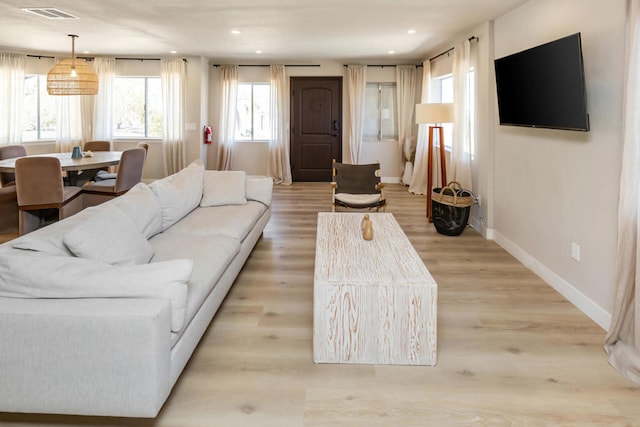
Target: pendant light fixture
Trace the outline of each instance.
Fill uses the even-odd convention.
[[[47,76],[47,90],[50,95],[95,95],[98,91],[98,80],[96,75],[84,59],[79,59],[75,57],[75,39],[79,36],[72,34],[67,35],[72,38],[72,57],[63,59],[54,66],[49,72]]]

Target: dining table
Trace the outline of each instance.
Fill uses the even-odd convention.
[[[55,157],[59,159],[61,166],[61,170],[67,173],[68,184],[72,186],[76,185],[79,171],[97,169],[119,164],[122,155],[122,151],[102,151],[100,152],[94,152],[90,154],[85,153],[81,158],[72,158],[70,153],[54,153],[30,155],[21,157],[6,159],[0,161],[0,172],[4,172],[15,173],[15,165],[17,159],[25,157]]]

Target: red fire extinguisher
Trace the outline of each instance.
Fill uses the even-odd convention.
[[[204,126],[203,139],[203,143],[206,144],[211,144],[212,142],[212,128],[209,126]]]

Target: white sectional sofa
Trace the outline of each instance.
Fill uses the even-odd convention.
[[[0,246],[0,412],[47,413],[131,417],[155,417],[259,238],[271,215],[272,179],[247,177],[243,172],[205,171],[201,162],[196,161],[178,173],[149,185],[139,184],[123,196],[21,237]]]

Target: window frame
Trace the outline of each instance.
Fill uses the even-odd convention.
[[[34,143],[55,140],[58,128],[57,117],[58,113],[56,108],[52,113],[55,118],[55,123],[54,130],[48,131],[46,132],[53,132],[54,136],[44,137],[42,135],[42,107],[43,103],[42,98],[44,84],[44,95],[51,96],[46,91],[46,74],[26,73],[24,79],[25,81],[23,95],[23,119],[26,112],[25,108],[27,80],[32,78],[36,78],[36,87],[35,91],[36,101],[36,112],[35,116],[36,126],[36,139],[24,139],[26,122],[22,119],[21,139],[23,143]]]
[[[149,132],[151,120],[150,119],[149,98],[149,80],[152,79],[156,80],[161,84],[161,75],[116,75],[114,78],[114,100],[116,97],[116,81],[119,79],[144,79],[144,136],[130,135],[118,135],[116,124],[116,108],[114,102],[113,121],[113,136],[114,140],[131,140],[135,139],[156,140],[160,140],[164,137],[162,135],[156,136],[149,136]],[[162,103],[162,97],[160,100],[160,110],[161,120],[164,121]],[[160,87],[160,91],[162,91],[162,87]]]
[[[432,99],[438,103],[453,103],[454,101],[453,87],[454,81],[453,73],[449,73],[433,78],[431,87],[432,89]],[[453,136],[453,123],[443,123],[439,124],[443,128],[444,146],[445,150],[450,152],[452,150]],[[434,143],[434,147],[439,147],[441,142],[437,139]],[[450,86],[450,91],[444,89],[445,83]]]
[[[397,111],[397,84],[394,82],[367,82],[365,86],[370,86],[377,85],[377,131],[375,139],[370,135],[363,135],[363,139],[366,141],[385,142],[390,141],[398,141]],[[393,112],[392,110],[393,118],[393,136],[390,138],[382,138],[382,131],[383,110],[382,105],[382,91],[384,87],[393,88]],[[365,98],[365,113],[366,111],[366,96]],[[363,120],[367,120],[365,116]]]
[[[264,138],[256,138],[255,135],[256,133],[254,123],[255,125],[255,105],[254,98],[255,100],[254,89],[255,86],[266,86],[270,92],[271,88],[269,82],[238,82],[238,94],[240,91],[240,86],[251,86],[250,109],[250,137],[238,139],[238,124],[239,120],[236,120],[236,127],[234,130],[234,142],[268,142],[270,137]],[[268,109],[269,119],[271,116],[271,107],[272,106],[268,105]],[[271,131],[270,126],[269,122],[269,131]],[[239,111],[237,113],[239,116]]]
[[[431,87],[433,91],[433,97],[436,102],[454,102],[454,78],[452,72],[432,79],[432,83]],[[470,127],[474,130],[471,134],[470,148],[472,157],[475,157],[476,107],[477,96],[476,92],[477,88],[476,81],[476,72],[475,67],[471,67],[466,74],[467,82],[472,99],[470,101]],[[440,125],[443,126],[445,150],[452,151],[453,135],[454,123],[444,123]],[[443,85],[444,81],[451,82],[451,88],[450,97],[445,96],[443,100]],[[439,140],[434,144],[439,147]]]

